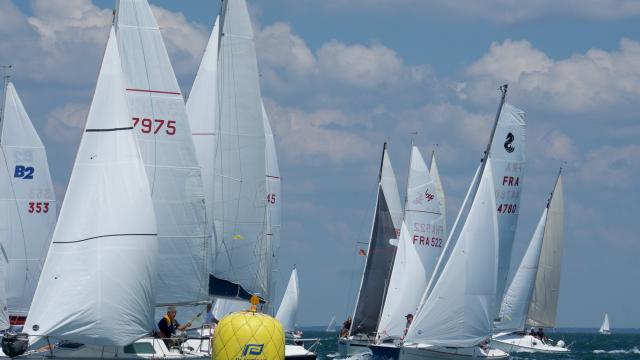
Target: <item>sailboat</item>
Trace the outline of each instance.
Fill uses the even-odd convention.
[[[56,221],[57,207],[45,149],[24,107],[12,82],[6,76],[3,104],[0,116],[1,125],[0,148],[1,163],[5,165],[0,168],[0,211],[3,215],[0,221],[0,255],[0,330],[5,330],[12,326],[21,327],[24,323],[37,285]]]
[[[383,147],[378,180],[376,205],[364,269],[350,328],[348,333],[338,339],[338,351],[343,356],[369,352],[368,345],[374,341],[385,296],[397,247],[397,240],[402,221],[402,209],[395,175],[388,154],[386,141]]]
[[[333,315],[325,331],[328,332],[335,332],[336,330],[336,319],[335,315]]]
[[[371,346],[374,356],[385,356],[400,359],[452,359],[473,357],[499,359],[508,358],[508,353],[488,347],[488,340],[491,334],[493,321],[497,314],[496,303],[502,298],[500,287],[502,245],[510,248],[518,212],[519,192],[524,164],[524,113],[505,102],[507,85],[501,87],[502,95],[489,144],[449,235],[446,247],[423,295],[413,320],[407,330],[407,334],[400,344],[382,344]],[[511,215],[500,221],[500,215]],[[508,226],[503,232],[502,225]]]
[[[281,323],[286,336],[285,353],[285,359],[315,360],[317,355],[311,349],[304,349],[304,343],[301,334],[295,328],[299,299],[299,286],[297,272],[295,267],[292,272],[282,300],[275,317]]]
[[[606,313],[605,313],[602,324],[599,330],[599,333],[605,335],[609,335],[611,334],[610,329],[608,314]]]
[[[156,220],[147,176],[130,120],[124,89],[124,80],[113,27],[110,34],[92,103],[64,201],[24,329],[33,348],[37,349],[42,345],[49,345],[26,354],[25,358],[137,358],[136,350],[130,345],[148,334],[154,323],[155,276],[158,271],[158,248]],[[141,344],[148,346],[152,354],[161,341]],[[165,354],[170,354],[169,349],[163,348]]]
[[[551,196],[542,214],[530,243],[504,298],[501,307],[500,320],[494,324],[495,334],[492,339],[492,345],[507,352],[527,352],[566,353],[570,350],[565,346],[564,341],[560,340],[555,344],[538,331],[527,332],[527,327],[553,328],[555,324],[559,291],[561,257],[562,253],[564,213],[564,205],[561,173],[559,173]]]

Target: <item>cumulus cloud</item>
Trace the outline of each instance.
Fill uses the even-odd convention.
[[[272,102],[267,102],[267,108],[279,147],[291,150],[282,153],[283,156],[294,162],[308,161],[312,159],[328,159],[335,162],[342,162],[365,158],[369,155],[369,143],[359,134],[347,131],[339,128],[349,123],[348,116],[337,110],[319,110],[308,112],[292,107],[284,107]]]
[[[407,65],[394,50],[378,43],[369,45],[355,44],[347,44],[334,40],[323,44],[315,51],[309,48],[305,41],[294,32],[289,24],[280,22],[257,30],[256,39],[261,70],[268,78],[267,85],[290,90],[292,85],[307,87],[310,83],[321,84],[346,85],[350,87],[368,90],[375,90],[390,86],[405,86],[422,82],[431,75],[428,67]]]
[[[575,54],[568,58],[554,61],[541,51],[534,48],[531,43],[525,40],[518,41],[506,40],[501,43],[493,43],[486,54],[468,67],[467,72],[471,78],[464,91],[475,101],[487,101],[495,98],[487,96],[487,89],[507,80],[516,90],[517,98],[524,99],[539,106],[550,107],[560,111],[578,113],[602,109],[621,104],[635,104],[640,96],[640,69],[637,65],[640,61],[640,43],[629,39],[622,39],[618,50],[608,52],[598,49],[591,49],[583,54]]]

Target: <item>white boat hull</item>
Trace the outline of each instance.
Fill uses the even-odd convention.
[[[499,334],[494,336],[491,341],[492,347],[496,348],[509,353],[514,352],[543,353],[567,353],[571,351],[563,346],[555,346],[549,343],[543,341],[530,335],[521,335],[509,333],[507,334]]]
[[[352,336],[347,338],[338,338],[338,352],[341,357],[348,357],[361,354],[367,354],[371,353],[369,346],[371,343],[367,337]]]
[[[389,359],[400,360],[449,360],[474,358],[496,360],[509,358],[509,354],[498,349],[484,349],[480,347],[460,348],[454,348],[434,346],[423,344],[407,344],[400,346],[389,344],[382,344],[380,345],[374,345],[370,347],[373,353],[374,360],[385,360]]]

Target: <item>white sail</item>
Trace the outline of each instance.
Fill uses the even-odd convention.
[[[156,223],[149,185],[130,120],[115,33],[112,28],[86,125],[57,225],[25,326],[33,341],[45,336],[54,340],[65,340],[107,346],[124,346],[149,333],[153,326],[154,282],[157,254]]]
[[[216,301],[213,307],[212,312],[216,319],[221,320],[225,316],[232,313],[240,311],[245,311],[250,309],[251,305],[248,301],[235,299],[221,298]]]
[[[440,204],[435,191],[435,187],[426,165],[418,149],[414,145],[412,149],[407,194],[407,202],[405,206],[405,216],[402,226],[397,250],[390,281],[378,329],[379,337],[403,337],[406,326],[405,316],[409,313],[414,314],[441,253],[444,242],[443,216],[440,212]]]
[[[389,157],[387,148],[385,146],[383,157],[380,182],[391,217],[396,230],[396,236],[399,236],[403,217],[403,211],[394,170]]]
[[[610,332],[610,326],[609,322],[608,315],[609,314],[605,313],[603,321],[601,326],[599,330],[599,333],[604,334],[609,334]]]
[[[220,19],[221,33],[217,74],[219,107],[217,113],[218,137],[214,161],[214,214],[217,244],[214,273],[218,277],[239,285],[250,293],[256,293],[265,298],[269,298],[269,270],[263,259],[270,254],[270,239],[264,234],[267,215],[265,168],[265,135],[254,36],[245,0],[223,1]]]
[[[216,122],[217,106],[217,83],[219,32],[218,18],[216,20],[210,38],[207,45],[190,93],[186,106],[188,116],[191,128],[196,156],[201,167],[204,193],[205,197],[208,232],[213,235],[211,239],[215,242],[214,215],[214,155],[216,147],[218,127]],[[213,261],[215,257],[215,243],[209,245],[210,254],[209,259],[209,269],[213,269]]]
[[[10,320],[7,305],[7,293],[8,289],[7,285],[8,281],[8,271],[9,261],[3,248],[2,250],[2,254],[0,254],[0,330],[5,330],[10,328]]]
[[[281,323],[284,331],[287,332],[291,332],[295,330],[295,324],[298,306],[299,295],[297,270],[294,268],[291,274],[291,276],[276,315],[276,319]]]
[[[564,203],[562,181],[561,175],[559,175],[548,207],[547,221],[544,230],[544,236],[531,304],[530,304],[526,323],[531,326],[538,327],[552,328],[555,327],[560,284],[561,262],[563,250],[564,222]]]
[[[525,130],[524,111],[504,102],[493,136],[489,151],[489,156],[492,160],[492,170],[494,177],[495,198],[499,231],[499,248],[498,263],[497,296],[494,305],[494,316],[497,316],[505,289],[510,267],[512,250],[520,209],[520,197],[524,173],[525,157]]]
[[[488,159],[486,169],[481,179],[466,218],[448,261],[431,294],[419,309],[408,331],[405,342],[412,343],[425,343],[438,346],[461,347],[475,346],[490,335],[493,316],[493,304],[495,300],[498,253],[499,242],[497,217],[495,211],[495,193],[491,163],[491,159]]]
[[[439,171],[436,160],[435,151],[432,154],[431,162],[429,171],[434,183],[436,193],[440,202],[440,212],[443,218],[443,225],[445,232],[447,231],[446,220],[446,207],[445,196],[440,176]]]
[[[264,104],[262,104],[262,111],[266,142],[265,160],[266,168],[266,197],[267,205],[266,240],[264,243],[265,248],[261,253],[265,255],[262,260],[263,264],[259,268],[264,269],[267,273],[262,275],[267,278],[267,282],[269,285],[268,294],[273,294],[275,290],[275,280],[272,274],[279,249],[280,241],[281,217],[282,198],[281,197],[281,181],[274,136]]]
[[[188,304],[208,300],[208,274],[209,234],[207,230],[205,201],[200,167],[197,162],[189,123],[183,99],[166,51],[160,30],[146,0],[118,0],[116,21],[118,42],[125,79],[130,116],[146,168],[158,221],[159,263],[168,265],[157,273],[157,305],[170,304]]]
[[[494,324],[495,332],[520,331],[524,330],[526,318],[533,292],[538,265],[543,242],[543,237],[547,215],[547,208],[545,207],[529,245],[505,295],[501,307],[499,321]]]
[[[4,267],[6,304],[9,315],[26,317],[38,282],[55,223],[57,210],[55,195],[50,175],[45,148],[29,118],[13,84],[9,81],[6,87],[0,144],[0,160],[5,166],[0,167],[0,211],[3,215],[0,220],[1,248],[0,261]]]

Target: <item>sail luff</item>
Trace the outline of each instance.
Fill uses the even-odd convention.
[[[268,285],[266,296],[269,299],[275,292],[276,281],[273,275],[274,270],[277,266],[277,255],[279,251],[280,244],[281,216],[282,200],[281,191],[281,180],[276,148],[275,139],[266,110],[263,102],[261,102],[263,121],[265,132],[265,171],[267,210],[267,218],[265,222],[265,234],[266,238],[264,251],[265,255],[264,260],[264,268],[266,273],[261,276],[266,277],[266,281]],[[269,302],[264,310],[268,314],[272,309]]]

